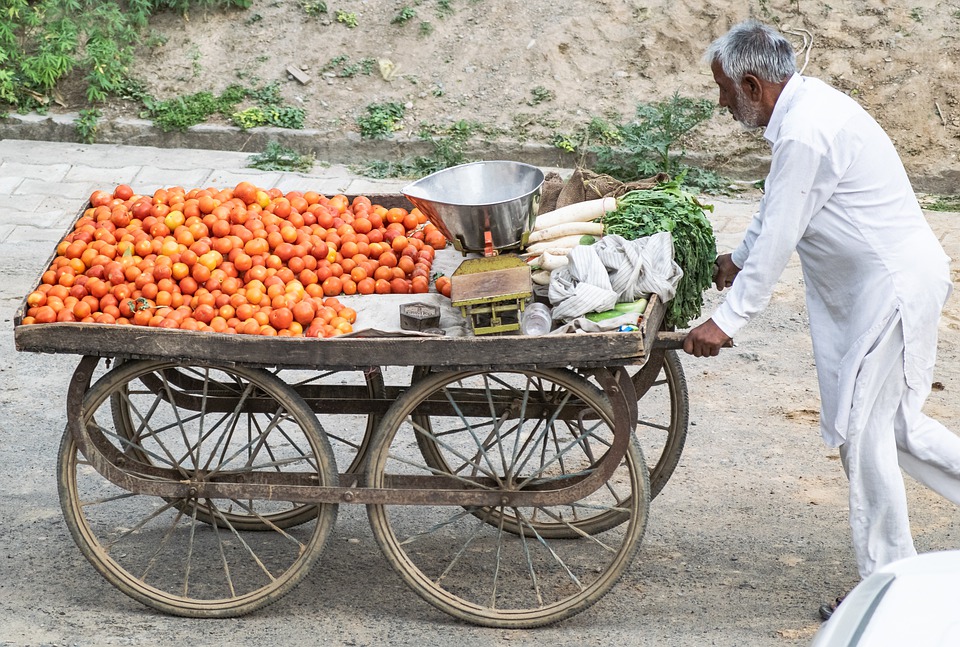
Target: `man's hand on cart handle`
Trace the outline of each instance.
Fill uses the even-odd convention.
[[[720,292],[726,288],[731,287],[740,269],[732,260],[731,254],[724,254],[718,256],[714,264],[713,282]]]
[[[683,350],[687,353],[699,357],[713,357],[718,355],[721,348],[733,346],[732,339],[727,335],[714,323],[712,319],[708,320],[691,330],[683,341]]]

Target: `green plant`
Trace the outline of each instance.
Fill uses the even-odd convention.
[[[930,200],[925,200],[922,204],[923,208],[931,211],[946,212],[960,212],[960,195],[952,196],[937,196]]]
[[[98,108],[81,109],[74,123],[78,135],[81,141],[85,143],[93,143],[95,138],[102,112]]]
[[[301,2],[301,7],[308,16],[316,18],[327,14],[328,10],[326,3],[322,1],[311,1],[307,0]]]
[[[437,8],[436,12],[438,16],[442,17],[450,15],[454,13],[450,0],[437,0]]]
[[[420,135],[421,139],[432,142],[433,148],[432,155],[414,157],[397,161],[375,160],[355,170],[369,177],[380,178],[420,178],[440,170],[468,162],[464,150],[465,143],[480,127],[476,123],[460,120],[449,127],[432,129],[426,126],[421,129]]]
[[[593,117],[587,127],[587,131],[592,140],[601,144],[614,145],[623,142],[623,137],[618,126],[602,118]]]
[[[356,122],[360,130],[361,137],[375,139],[387,138],[393,132],[402,128],[402,120],[405,113],[404,105],[394,102],[386,103],[374,103],[366,105],[365,115],[358,117]]]
[[[411,6],[404,6],[391,21],[392,24],[404,24],[412,19],[416,16],[416,12]]]
[[[577,149],[576,142],[568,135],[558,134],[553,135],[552,143],[554,146],[568,153],[574,153]]]
[[[376,64],[376,60],[372,58],[363,58],[359,62],[348,65],[344,65],[338,74],[339,77],[348,78],[361,74],[369,76],[373,71]]]
[[[341,10],[337,10],[335,16],[337,22],[345,25],[349,28],[356,28],[359,24],[356,13]]]
[[[281,105],[283,101],[280,92],[280,86],[279,82],[274,82],[261,88],[245,90],[245,97],[251,99],[259,104],[268,106]]]
[[[167,35],[157,32],[152,32],[145,41],[145,45],[150,48],[157,48],[165,45],[169,41],[169,37]]]
[[[376,64],[376,60],[372,58],[365,58],[355,63],[349,63],[349,57],[345,55],[338,55],[330,60],[321,67],[321,73],[335,71],[337,76],[343,78],[349,78],[359,74],[368,75],[372,74]]]
[[[192,126],[205,121],[212,115],[225,110],[231,110],[238,101],[234,102],[225,101],[221,98],[216,97],[211,93],[206,91],[165,100],[157,100],[152,97],[145,98],[143,111],[140,116],[152,119],[155,125],[165,132],[177,130],[183,131]]]
[[[422,21],[419,25],[418,32],[421,37],[427,37],[433,33],[433,26],[430,22],[426,21]]]
[[[534,106],[544,102],[551,101],[555,98],[555,94],[542,86],[537,86],[531,89],[531,99],[527,102],[529,106]]]
[[[230,86],[218,97],[207,91],[160,101],[150,96],[142,96],[144,107],[141,116],[151,118],[157,126],[166,132],[173,130],[185,130],[191,126],[205,121],[215,114],[221,114],[243,129],[266,125],[295,129],[303,129],[306,116],[302,108],[285,106],[279,92],[279,84],[275,83],[259,88],[248,89],[235,84]],[[255,105],[238,110],[238,105],[245,101],[252,101]]]
[[[300,108],[285,106],[255,106],[231,114],[231,122],[244,130],[261,126],[272,126],[291,129],[302,129],[304,125],[304,111]]]
[[[308,172],[314,167],[314,155],[303,155],[295,150],[285,147],[275,141],[270,141],[262,153],[255,154],[250,157],[248,167],[266,171],[285,171]]]
[[[142,42],[150,14],[165,9],[173,9],[185,13],[191,5],[249,7],[249,0],[106,0],[3,0],[0,4],[0,101],[15,107],[18,111],[41,110],[47,105],[57,83],[71,74],[79,74],[86,84],[86,98],[93,104],[115,93],[126,81],[129,66],[133,59],[135,44]],[[155,47],[156,37],[152,36],[146,41]]]
[[[618,126],[595,116],[586,126],[573,133],[556,133],[552,140],[553,145],[569,153],[573,153],[583,149],[587,149],[591,146],[614,146],[620,144],[623,139]]]
[[[192,75],[190,80],[195,79],[199,76],[202,69],[200,62],[201,54],[198,47],[194,45],[191,48],[190,54]]]
[[[712,116],[715,105],[706,99],[698,100],[682,97],[676,92],[669,100],[650,104],[639,104],[636,109],[636,120],[618,127],[621,142],[617,145],[603,144],[591,148],[597,154],[597,170],[625,180],[654,175],[660,171],[674,176],[686,168],[683,160],[685,156],[684,139],[687,134]]]
[[[922,22],[924,10],[920,7],[915,7],[910,10],[909,14],[912,20],[919,23]]]

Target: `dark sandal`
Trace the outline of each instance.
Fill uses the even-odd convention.
[[[819,614],[824,621],[829,620],[842,602],[845,596],[839,596],[831,602],[820,605],[819,610]]]

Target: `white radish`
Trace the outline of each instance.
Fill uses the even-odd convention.
[[[604,214],[617,208],[616,198],[606,197],[571,204],[540,215],[535,219],[534,230],[547,229],[556,225],[573,222],[589,222],[601,218]]]
[[[548,285],[550,281],[551,271],[541,270],[532,273],[531,277],[534,283],[538,285]]]
[[[539,265],[543,270],[551,271],[566,266],[569,262],[568,254],[553,254],[549,250],[541,253]]]
[[[572,248],[580,245],[584,236],[577,234],[540,242],[528,245],[526,251],[528,255],[538,255],[549,249],[560,248]]]
[[[602,236],[604,225],[599,222],[571,222],[557,225],[544,229],[536,229],[530,233],[528,240],[530,244],[542,241],[555,239],[570,235],[583,235]]]

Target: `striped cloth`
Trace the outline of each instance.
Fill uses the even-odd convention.
[[[672,236],[667,231],[630,241],[615,235],[605,236],[593,245],[580,245],[570,250],[568,264],[552,273],[547,294],[553,307],[553,316],[555,320],[568,321],[592,312],[600,312],[612,309],[616,303],[634,301],[647,294],[656,293],[665,303],[674,297],[677,284],[682,276],[682,271],[673,258]]]

